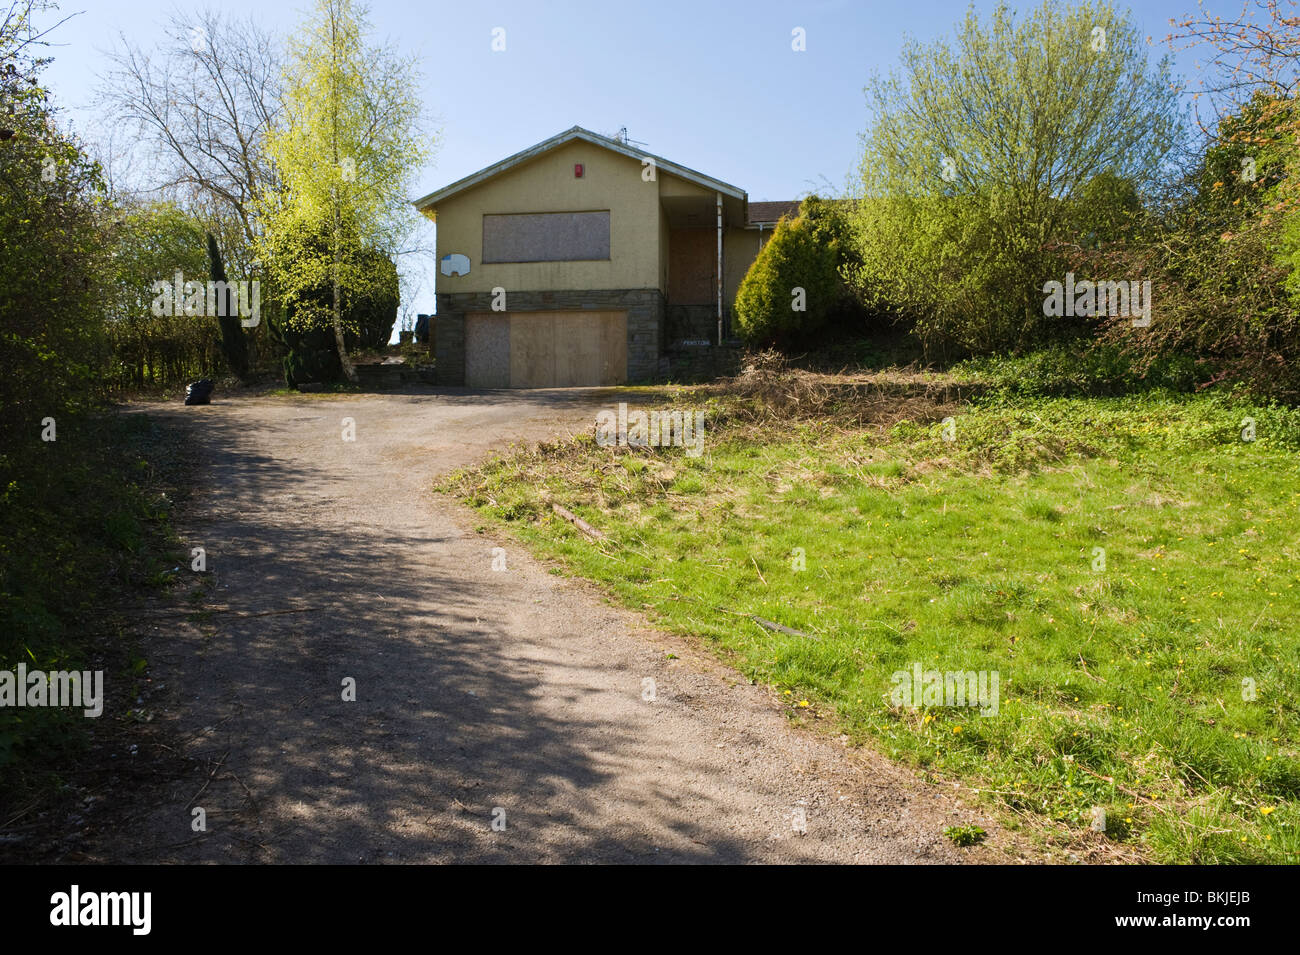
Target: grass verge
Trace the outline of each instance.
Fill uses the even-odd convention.
[[[4,460],[0,495],[0,669],[14,671],[23,662],[29,671],[104,671],[104,714],[97,720],[86,718],[80,709],[0,707],[0,841],[21,847],[27,830],[40,828],[32,816],[48,814],[71,779],[84,773],[94,733],[112,731],[105,724],[138,717],[130,703],[147,666],[129,636],[129,616],[141,594],[166,585],[183,559],[168,527],[187,463],[179,435],[159,429],[146,415],[107,413],[59,421],[56,439],[31,448],[21,460]]]
[[[872,425],[850,415],[762,414],[722,397],[677,391],[675,407],[705,407],[708,430],[703,454],[692,459],[679,448],[601,448],[591,436],[508,452],[439,486],[511,530],[538,552],[599,583],[660,626],[701,639],[751,679],[774,686],[796,720],[815,713],[889,755],[964,781],[1031,826],[1114,857],[1202,863],[1300,862],[1300,765],[1296,752],[1300,646],[1296,620],[1300,499],[1295,480],[1300,418],[1295,410],[1238,403],[1221,395],[1148,394],[1113,398],[986,398]],[[895,674],[921,669],[1000,675],[997,715],[962,706],[897,704]],[[609,535],[597,544],[551,512],[559,503]],[[798,632],[771,630],[754,616]]]

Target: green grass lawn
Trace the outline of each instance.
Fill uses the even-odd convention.
[[[1170,862],[1300,862],[1300,764],[1297,760],[1300,639],[1297,635],[1300,413],[1234,404],[1222,396],[1151,395],[1106,399],[994,399],[954,410],[952,425],[903,421],[886,430],[776,416],[760,422],[730,416],[726,401],[709,400],[704,454],[692,459],[678,449],[599,448],[591,437],[510,453],[448,479],[442,487],[513,530],[536,551],[595,581],[663,627],[700,638],[750,678],[776,687],[796,721],[817,716],[859,741],[977,789],[1031,829],[1102,853]],[[895,706],[891,675],[918,666],[925,670],[997,672],[1001,699],[996,716],[963,706]],[[562,503],[610,536],[597,545],[551,513],[550,502]],[[803,635],[771,631],[745,615],[772,620]],[[1245,417],[1255,418],[1256,441],[1243,441],[1240,432]],[[688,392],[677,392],[675,408],[702,407]],[[1104,810],[1105,835],[1092,831],[1096,806]]]

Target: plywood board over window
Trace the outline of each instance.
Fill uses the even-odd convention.
[[[522,214],[484,214],[483,219],[482,259],[484,263],[501,263],[610,260],[610,211]]]
[[[716,301],[717,234],[715,230],[689,229],[672,230],[669,237],[669,270],[668,301],[676,305],[709,305]]]

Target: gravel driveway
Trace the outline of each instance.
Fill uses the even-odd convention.
[[[209,615],[194,621],[179,613],[143,625],[162,732],[193,769],[134,796],[138,804],[86,851],[88,860],[193,862],[917,862],[1004,861],[1019,854],[993,821],[960,805],[950,792],[824,734],[791,728],[772,694],[631,613],[615,608],[590,584],[558,577],[506,539],[475,531],[475,515],[429,491],[434,476],[509,444],[587,428],[612,396],[598,391],[473,392],[430,389],[383,396],[226,397],[209,407],[140,406],[167,427],[195,427],[201,485],[177,522],[187,545],[206,548]],[[941,834],[945,826],[971,822],[990,829],[990,845],[961,851]],[[193,809],[205,810],[207,832],[192,830]],[[504,547],[506,570],[493,571],[494,547]],[[355,441],[343,441],[344,418],[355,422]],[[355,680],[355,702],[342,699],[347,680]]]

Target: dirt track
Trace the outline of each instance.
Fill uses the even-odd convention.
[[[97,833],[78,855],[90,860],[201,862],[921,862],[1006,861],[1006,837],[993,822],[904,771],[812,732],[791,729],[770,693],[604,600],[592,585],[555,576],[507,540],[476,532],[474,515],[429,492],[433,476],[510,443],[591,427],[600,392],[428,392],[359,397],[234,398],[203,408],[143,406],[167,427],[194,427],[202,485],[177,522],[187,544],[207,549],[210,616],[193,623],[178,615],[144,626],[161,727],[193,769],[137,795],[113,793],[122,823]],[[969,821],[989,828],[993,845],[959,851],[942,834],[943,827]],[[208,832],[191,831],[192,805],[206,810]],[[492,571],[492,547],[506,550],[506,571]],[[341,699],[344,679],[356,680],[356,702]],[[341,440],[346,417],[355,419],[356,441]],[[644,679],[655,681],[655,700],[643,700]],[[492,828],[496,807],[504,811],[505,831]],[[806,816],[806,834],[794,831],[798,812]]]

